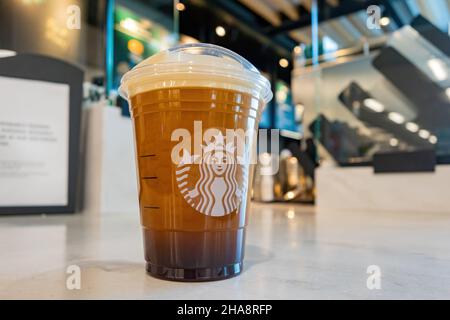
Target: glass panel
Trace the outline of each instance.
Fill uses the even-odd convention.
[[[314,44],[314,37],[308,38],[309,29],[296,30],[297,34],[305,39],[303,50],[296,52],[296,68],[293,74],[294,100],[305,106],[304,122],[307,136],[313,134],[321,146],[321,158],[334,160],[341,165],[359,165],[370,164],[374,154],[420,150],[435,150],[438,163],[449,163],[450,154],[450,40],[447,34],[448,26],[444,21],[449,10],[439,1],[416,7],[413,1],[391,1],[382,6],[369,8],[320,23],[318,42]],[[319,49],[320,66],[313,66],[312,48],[315,44]]]

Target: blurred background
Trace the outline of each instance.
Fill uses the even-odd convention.
[[[235,299],[356,298],[449,298],[450,156],[450,0],[35,0],[0,0],[0,298],[89,298],[122,297]],[[121,77],[141,61],[158,52],[177,45],[198,42],[214,43],[232,50],[251,61],[270,82],[275,96],[263,113],[260,128],[270,130],[266,141],[279,137],[279,148],[258,149],[260,155],[252,187],[252,207],[248,229],[245,271],[241,277],[216,284],[189,286],[189,294],[180,286],[154,280],[144,274],[135,163],[133,130],[128,105],[117,93]],[[65,282],[71,265],[82,267],[83,290],[69,290]],[[379,276],[383,275],[383,291],[369,280],[370,276]],[[280,168],[275,175],[267,174],[274,168]]]
[[[261,202],[283,202],[304,203],[324,207],[345,207],[359,209],[391,210],[450,211],[444,191],[448,190],[450,154],[450,51],[449,30],[450,0],[398,0],[371,1],[359,0],[218,0],[214,1],[196,0],[98,0],[6,0],[0,2],[0,71],[4,77],[17,59],[35,59],[36,55],[75,66],[82,73],[81,106],[72,105],[74,90],[70,93],[69,131],[67,139],[61,145],[68,155],[59,158],[68,163],[61,171],[68,179],[50,182],[53,187],[63,186],[67,193],[57,206],[50,201],[24,204],[6,192],[0,198],[3,212],[31,211],[20,207],[37,207],[35,211],[50,212],[55,205],[61,211],[81,211],[92,206],[101,211],[129,210],[136,207],[133,149],[129,147],[132,133],[127,102],[118,96],[117,89],[123,74],[154,53],[184,43],[207,42],[228,48],[247,58],[271,81],[274,98],[264,112],[259,128],[280,130],[280,150],[264,155],[264,166],[258,165],[253,188],[253,200]],[[23,163],[13,166],[10,161],[22,161],[20,148],[9,135],[12,125],[6,121],[1,127],[4,133],[0,169],[3,179],[21,179],[34,177]],[[275,160],[281,170],[274,176],[261,175],[265,165],[272,165]],[[30,195],[38,183],[27,183]],[[37,66],[32,67],[24,78],[32,79],[33,68]],[[80,118],[73,114],[73,108],[80,108]],[[35,108],[46,101],[35,101]]]

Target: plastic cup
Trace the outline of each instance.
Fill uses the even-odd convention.
[[[186,281],[199,281],[223,279],[239,274],[243,266],[245,232],[249,207],[249,189],[254,169],[249,158],[255,147],[255,136],[247,135],[244,143],[239,143],[238,133],[256,131],[264,105],[273,97],[269,83],[252,64],[232,51],[210,44],[190,44],[163,51],[147,59],[125,74],[121,83],[120,92],[129,102],[134,127],[141,221],[143,230],[146,269],[149,274],[159,278]]]

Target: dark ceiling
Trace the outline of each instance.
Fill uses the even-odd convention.
[[[280,58],[291,60],[293,48],[300,43],[307,42],[298,30],[311,25],[312,0],[183,0],[186,9],[179,13],[179,23],[180,33],[188,35],[202,42],[213,43],[224,46],[246,57],[259,68],[265,72],[275,73],[282,79],[289,82],[292,63],[286,68],[281,68],[278,63]],[[386,1],[358,0],[318,0],[318,16],[319,22],[342,16],[365,9],[372,4],[381,4]],[[169,16],[173,16],[173,0],[141,0],[141,2],[149,4],[155,9]],[[226,37],[218,37],[214,30],[219,24],[227,30]]]
[[[185,6],[185,10],[179,12],[179,33],[188,35],[202,42],[209,42],[224,46],[244,56],[263,71],[274,74],[289,82],[292,65],[293,48],[301,43],[310,46],[312,42],[311,31],[311,20],[314,9],[314,0],[180,0]],[[414,0],[317,0],[317,19],[319,23],[318,36],[322,39],[326,38],[339,49],[352,47],[360,43],[361,39],[381,38],[387,33],[407,24],[418,14],[426,15],[431,22],[435,16],[435,23],[443,29],[448,28],[448,21],[445,17],[445,13],[450,16],[450,0],[439,0],[427,1],[426,7]],[[390,24],[378,30],[371,30],[366,26],[367,14],[366,10],[371,5],[379,5],[382,16],[390,18]],[[174,0],[139,0],[171,18],[174,16]],[[215,29],[219,25],[226,29],[226,34],[223,38],[216,35]],[[280,58],[285,58],[291,62],[287,68],[281,68],[278,63]]]

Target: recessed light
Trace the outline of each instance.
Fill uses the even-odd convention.
[[[287,59],[283,58],[282,57],[279,61],[279,65],[283,68],[287,68],[289,65],[289,61]]]
[[[183,3],[179,2],[176,4],[176,10],[180,11],[184,11],[186,8],[186,7]]]
[[[437,80],[440,81],[446,80],[448,76],[445,64],[441,59],[434,58],[427,61],[428,66],[431,70]]]
[[[435,144],[439,141],[438,140],[436,136],[432,135],[431,137],[430,135],[429,141],[430,143]]]
[[[224,37],[226,35],[226,31],[224,27],[222,26],[217,26],[215,29],[215,33],[220,37]]]
[[[419,131],[419,136],[424,139],[429,139],[430,135],[430,132],[426,130],[423,129]]]
[[[419,128],[419,126],[415,123],[411,122],[407,122],[409,123],[406,123],[406,129],[410,131],[411,132],[415,133],[418,132]]]
[[[137,21],[131,18],[126,18],[120,22],[120,26],[127,30],[128,31],[133,32],[137,32],[139,28]]]
[[[385,109],[383,104],[376,100],[371,98],[368,98],[363,101],[363,102],[365,106],[375,112],[379,113],[384,111]]]
[[[392,121],[398,124],[403,124],[405,120],[405,118],[400,114],[396,112],[391,112],[388,114],[388,118]]]
[[[389,142],[392,147],[397,147],[399,143],[398,139],[394,138],[391,138]]]
[[[388,17],[382,17],[379,21],[381,26],[386,26],[390,24],[390,18]]]

